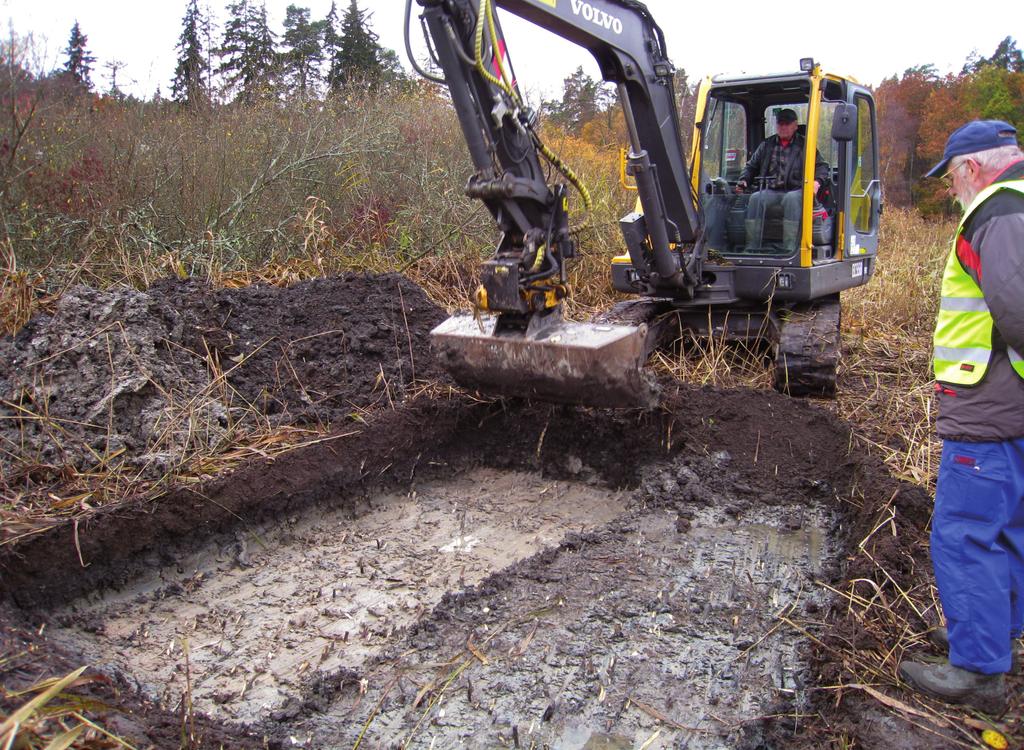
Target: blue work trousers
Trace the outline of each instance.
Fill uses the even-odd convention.
[[[1024,626],[1024,438],[1009,441],[977,443],[945,441],[939,470],[931,537],[931,552],[939,593],[948,627],[951,664],[974,672],[992,674],[1010,670],[1012,639],[1021,637]]]

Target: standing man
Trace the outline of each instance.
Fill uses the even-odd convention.
[[[785,250],[793,252],[797,248],[803,204],[803,178],[805,138],[798,130],[796,111],[785,107],[776,113],[776,134],[764,140],[756,149],[741,174],[735,191],[742,193],[754,179],[757,190],[751,197],[747,209],[745,226],[746,234],[746,246],[748,250],[761,247],[764,219],[769,207],[781,204],[783,208],[783,245]],[[828,179],[830,167],[816,150],[815,176],[813,187],[815,196]]]
[[[942,664],[902,663],[898,672],[914,688],[951,703],[964,703],[990,713],[1000,713],[1007,707],[1004,675],[1011,667],[1016,640],[1024,629],[1024,340],[1024,156],[1017,144],[1015,128],[1004,122],[991,120],[971,122],[950,134],[942,160],[926,176],[942,175],[964,212],[945,268],[934,340],[934,367],[939,414],[936,430],[944,442],[938,477],[931,536],[931,556],[947,626],[933,641],[948,641],[949,660]]]

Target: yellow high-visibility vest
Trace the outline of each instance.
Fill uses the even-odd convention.
[[[996,183],[987,187],[978,194],[961,219],[945,269],[941,287],[941,298],[934,336],[933,365],[936,380],[941,383],[966,386],[976,385],[984,378],[991,357],[994,321],[986,303],[981,288],[966,271],[957,258],[956,245],[968,219],[988,198],[1000,190],[1014,190],[1024,196],[1024,179]],[[1024,358],[1008,345],[1007,350],[1012,367],[1020,377],[1024,379]]]

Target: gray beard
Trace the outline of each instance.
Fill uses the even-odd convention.
[[[967,192],[965,190],[966,194],[958,195],[955,200],[960,207],[962,211],[966,211],[977,195],[977,192],[973,191]]]

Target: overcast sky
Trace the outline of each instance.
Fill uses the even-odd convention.
[[[848,74],[871,86],[912,66],[931,63],[942,73],[959,71],[972,50],[988,57],[1008,34],[1024,47],[1024,13],[1018,0],[974,0],[969,19],[951,10],[955,5],[867,0],[851,3],[777,3],[736,0],[730,3],[647,0],[648,7],[665,32],[669,53],[677,68],[685,68],[692,82],[705,75],[731,71],[770,72],[796,69],[800,57],[812,56],[827,69]],[[147,2],[119,0],[0,0],[0,17],[7,18],[18,35],[32,33],[47,68],[61,65],[71,26],[78,19],[96,63],[93,82],[105,89],[109,87],[108,62],[119,61],[118,85],[139,96],[150,96],[158,89],[168,94],[186,0]],[[532,101],[561,94],[562,80],[580,65],[595,78],[600,74],[591,56],[549,33],[501,12],[511,57],[521,86]],[[402,36],[405,0],[361,0],[358,5],[371,13],[371,24],[383,45],[394,49],[407,67]],[[288,0],[266,0],[271,27],[280,34]],[[294,0],[295,4],[310,8],[314,19],[325,17],[331,0]],[[215,21],[222,22],[227,0],[208,3]],[[417,22],[413,32],[418,51],[423,51]],[[348,6],[348,0],[338,0],[339,12]],[[842,11],[841,17],[829,17],[828,11]]]

